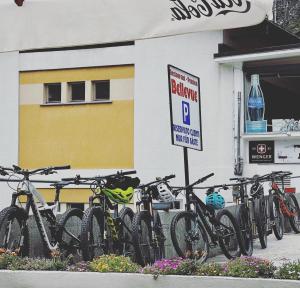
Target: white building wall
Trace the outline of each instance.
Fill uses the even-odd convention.
[[[171,184],[184,185],[183,148],[171,145],[170,116],[167,65],[171,64],[185,71],[200,77],[200,86],[202,114],[203,144],[204,148],[203,152],[189,150],[190,178],[191,182],[212,172],[216,175],[204,184],[204,185],[227,181],[233,174],[233,131],[232,127],[233,85],[233,68],[217,65],[213,60],[213,53],[217,51],[218,43],[222,43],[222,32],[205,32],[173,37],[169,37],[140,41],[136,41],[135,84],[135,166],[144,181],[150,181],[156,177],[175,173],[177,177]],[[226,197],[228,201],[232,199],[231,195]]]
[[[190,178],[191,182],[214,171],[215,176],[202,185],[208,185],[226,183],[233,176],[234,162],[234,140],[233,136],[234,116],[234,96],[236,83],[232,66],[219,64],[213,58],[213,53],[217,52],[218,44],[222,42],[222,31],[215,31],[136,41],[134,46],[104,48],[19,54],[18,52],[0,53],[0,96],[1,100],[0,111],[1,134],[0,149],[0,165],[9,166],[18,162],[18,127],[19,71],[55,69],[130,64],[135,64],[134,94],[135,104],[135,168],[143,183],[151,181],[158,176],[163,176],[174,173],[178,177],[170,184],[177,185],[184,185],[183,148],[171,145],[171,136],[167,64],[173,65],[199,77],[200,81],[203,139],[203,152],[189,150]],[[242,144],[243,157],[245,161],[244,170],[244,176],[267,173],[273,170],[290,170],[296,174],[300,175],[300,165],[257,165],[248,163],[248,140],[243,139]],[[58,175],[53,175],[51,179],[57,179],[63,177],[70,177],[79,174],[83,176],[109,174],[116,170],[87,170],[80,170],[60,171]],[[1,195],[0,208],[8,205],[11,195],[11,191],[5,183],[0,183]],[[229,203],[232,199],[230,191],[222,193]],[[292,183],[300,188],[298,179]],[[204,191],[197,194],[204,196]]]
[[[19,116],[18,112],[19,106],[18,102],[19,80],[18,66],[19,66],[19,52],[9,52],[7,53],[0,53],[0,125],[1,129],[0,138],[0,166],[10,166],[18,163],[18,136]],[[11,193],[12,193],[5,182],[0,182],[0,208],[6,206],[10,203]]]

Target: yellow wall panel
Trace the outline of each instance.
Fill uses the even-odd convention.
[[[134,164],[133,142],[134,112],[134,104],[133,100],[121,100],[108,104],[97,104],[54,106],[26,105],[20,105],[20,133],[19,156],[19,166],[29,168],[35,168],[39,167],[70,164],[74,168],[80,169],[111,168],[133,168]]]
[[[89,197],[93,195],[92,191],[88,188],[66,188],[61,190],[60,195],[60,203],[89,203]],[[55,189],[49,188],[39,188],[38,190],[43,196],[47,203],[48,202],[54,202],[55,196]],[[27,196],[20,196],[19,198],[21,202],[21,203],[25,203],[27,198],[25,197]],[[94,201],[97,202],[97,200]]]
[[[60,202],[63,203],[88,203],[89,201],[89,197],[92,196],[92,191],[88,188],[65,188],[67,189],[62,189],[60,195]],[[54,202],[55,194],[55,190],[50,188],[42,188],[37,190],[42,194],[46,201],[47,202]],[[26,202],[26,197],[21,195],[20,200],[22,203]]]
[[[40,71],[20,72],[20,84],[48,83],[61,82],[71,82],[78,81],[97,80],[119,79],[130,78],[134,78],[134,65],[126,65],[122,66],[114,66],[106,67],[86,68],[70,69],[50,70]]]

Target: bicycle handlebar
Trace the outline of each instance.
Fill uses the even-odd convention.
[[[136,174],[136,170],[130,170],[132,171],[128,171],[122,172],[124,171],[118,171],[117,173],[104,176],[86,177],[81,177],[80,175],[76,175],[76,177],[68,178],[63,178],[60,180],[65,181],[77,181],[81,180],[86,181],[100,181],[107,178],[115,176],[124,176],[134,174]]]
[[[121,170],[120,174],[124,176],[126,175],[130,175],[138,173],[135,171],[137,170],[130,170],[132,171],[128,171],[122,172]]]
[[[63,166],[58,166],[50,167],[51,169],[56,170],[64,170],[71,169],[71,166],[69,165],[65,165]]]
[[[174,174],[170,174],[172,175],[166,176],[162,179],[165,181],[167,181],[176,177]]]
[[[15,169],[0,166],[0,175],[5,176],[9,175],[10,174],[6,171],[9,171],[13,172],[14,170]]]
[[[161,182],[167,181],[176,177],[174,174],[170,174],[172,175],[165,176],[164,178],[157,178],[157,180],[150,182],[146,184],[143,184],[137,187],[141,189],[149,186],[156,183]]]
[[[230,181],[237,181],[241,183],[243,182],[250,181],[251,182],[256,181],[267,181],[276,178],[283,178],[292,174],[291,172],[277,171],[270,173],[260,176],[259,175],[251,177],[245,177],[237,178],[239,177],[230,178]],[[246,184],[245,182],[244,184]]]
[[[197,184],[201,183],[205,181],[216,174],[213,173],[211,173],[206,176],[202,178],[197,181],[198,183]]]
[[[193,183],[181,188],[177,189],[173,191],[172,192],[175,197],[177,197],[180,192],[180,191],[185,190],[187,190],[198,184],[199,184],[205,181],[209,178],[215,175],[214,173],[211,173],[199,179]]]
[[[70,165],[58,166],[42,168],[40,168],[32,170],[23,169],[20,167],[16,165],[12,165],[13,168],[0,167],[0,174],[4,176],[6,176],[10,174],[6,171],[8,171],[25,176],[26,178],[32,175],[36,174],[47,175],[55,173],[55,170],[61,170],[70,169],[71,167]]]

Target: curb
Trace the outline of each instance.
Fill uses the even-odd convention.
[[[300,281],[288,280],[266,279],[262,279],[256,278],[254,279],[244,278],[196,276],[177,276],[173,275],[167,276],[159,276],[156,281],[152,275],[131,274],[123,273],[107,273],[85,272],[68,272],[46,271],[14,271],[0,270],[1,287],[10,288],[18,288],[22,287],[39,288],[42,286],[44,288],[70,288],[100,288],[142,288],[151,288],[155,287],[174,288],[180,288],[184,287],[195,288],[203,287],[208,288],[218,288],[222,287],[239,288],[280,288],[285,287],[294,288],[300,288]]]

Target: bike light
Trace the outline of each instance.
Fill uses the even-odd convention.
[[[294,187],[287,187],[289,188],[285,188],[284,191],[286,193],[296,193],[296,188]]]

